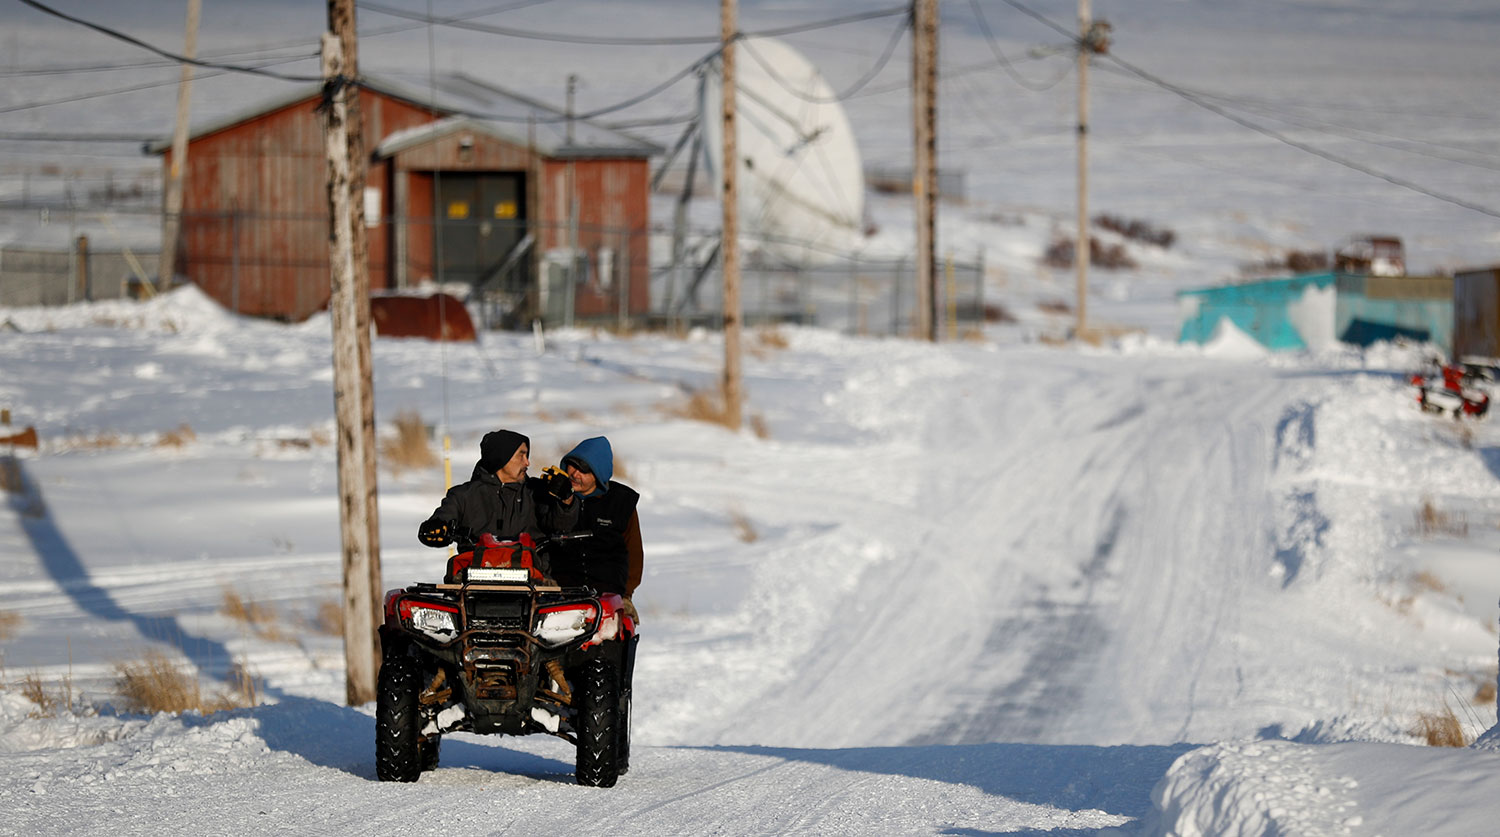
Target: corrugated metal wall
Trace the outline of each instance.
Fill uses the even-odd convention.
[[[225,306],[246,314],[301,320],[325,306],[328,298],[326,165],[315,97],[269,112],[191,142],[184,177],[184,209],[177,268]],[[367,149],[391,132],[430,121],[432,117],[424,110],[367,90],[361,92]],[[390,287],[387,226],[378,218],[368,227],[372,289]],[[368,184],[381,190],[382,215],[390,212],[383,165],[369,171]],[[171,165],[170,150],[163,155],[164,168]]]
[[[1454,312],[1453,357],[1473,356],[1500,358],[1500,266],[1482,269],[1457,272],[1454,277]]]

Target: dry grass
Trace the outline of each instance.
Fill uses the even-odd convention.
[[[333,636],[341,636],[343,632],[343,610],[341,605],[336,599],[326,599],[319,603],[312,620],[311,627],[321,633]]]
[[[612,479],[623,479],[628,480],[633,479],[631,475],[626,462],[623,458],[616,454],[613,459],[612,468]]]
[[[1041,311],[1045,313],[1060,315],[1072,314],[1072,307],[1067,301],[1059,299],[1051,299],[1039,301],[1036,307]]]
[[[157,441],[157,447],[167,447],[180,448],[196,440],[196,434],[188,424],[184,423],[174,430],[163,433]]]
[[[1419,713],[1416,723],[1410,731],[1412,735],[1423,739],[1428,746],[1463,748],[1470,743],[1457,717],[1451,709],[1445,706],[1440,711]]]
[[[231,688],[211,695],[205,695],[194,671],[169,659],[160,652],[151,651],[139,661],[115,664],[116,688],[128,710],[146,714],[161,712],[178,713],[190,710],[207,713],[255,705],[259,697],[258,681],[238,663],[231,669]]]
[[[692,393],[686,403],[670,406],[665,410],[669,415],[728,427],[728,413],[722,394],[700,390]]]
[[[1497,695],[1497,687],[1495,681],[1491,680],[1479,684],[1472,698],[1473,703],[1481,705],[1487,705],[1495,702]]]
[[[67,450],[105,450],[116,449],[124,446],[126,442],[122,437],[115,433],[106,431],[92,435],[72,436],[60,441],[60,447]]]
[[[760,414],[751,414],[748,420],[749,427],[756,437],[760,439],[768,439],[770,436],[769,426],[765,418]]]
[[[427,429],[420,416],[414,411],[401,411],[395,416],[393,423],[396,429],[395,436],[386,438],[380,443],[381,458],[396,472],[433,467],[439,461],[431,446]]]
[[[236,592],[226,588],[223,593],[223,597],[220,612],[250,627],[258,636],[271,641],[286,642],[295,641],[295,637],[286,634],[281,628],[281,624],[277,612],[270,606],[246,600]]]
[[[253,626],[265,625],[275,619],[275,612],[269,607],[246,600],[236,592],[228,588],[224,589],[220,612],[237,621]]]
[[[1430,571],[1424,570],[1419,572],[1412,577],[1412,584],[1415,588],[1441,594],[1448,591],[1448,587],[1443,581]]]
[[[788,348],[789,340],[780,330],[773,328],[761,328],[756,330],[755,335],[756,341],[759,346],[768,349],[782,350]]]
[[[10,640],[23,621],[22,617],[18,614],[10,612],[0,612],[0,640]]]
[[[34,718],[54,717],[71,707],[72,699],[71,681],[66,679],[56,691],[49,691],[38,675],[33,672],[24,678],[21,685],[21,695],[37,706],[28,714]]]
[[[732,509],[729,513],[730,522],[738,539],[744,543],[752,543],[758,540],[759,535],[749,518],[738,509]]]
[[[1426,536],[1441,536],[1466,537],[1468,533],[1467,517],[1461,513],[1450,513],[1439,509],[1430,497],[1424,497],[1421,505],[1415,513],[1415,528],[1418,534]]]

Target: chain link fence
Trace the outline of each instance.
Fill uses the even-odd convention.
[[[597,227],[551,227],[523,221],[443,220],[440,230],[432,217],[374,218],[368,227],[370,281],[375,293],[400,293],[434,285],[463,293],[480,329],[526,328],[538,319],[547,327],[590,325],[625,330],[662,328],[723,327],[723,279],[716,248],[701,248],[671,265],[671,235],[665,232]],[[330,291],[327,251],[328,222],[325,217],[236,213],[185,214],[176,269],[231,312],[299,321],[325,307]],[[917,323],[916,269],[913,261],[830,257],[811,265],[757,264],[752,258],[740,271],[742,319],[748,326],[794,322],[859,335],[913,336]],[[15,243],[0,248],[0,306],[63,305],[80,301],[142,296],[144,282],[157,280],[159,253],[91,248],[83,235],[72,248],[36,247]],[[935,264],[935,312],[939,338],[957,338],[984,324],[984,263],[979,256],[966,260],[948,257]]]

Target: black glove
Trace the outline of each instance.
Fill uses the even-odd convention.
[[[440,547],[447,546],[452,540],[452,527],[446,522],[433,518],[423,522],[419,528],[419,539],[423,544],[433,547]]]
[[[571,480],[566,473],[555,467],[549,467],[543,471],[543,478],[547,491],[553,496],[560,500],[565,500],[570,497],[573,492]]]

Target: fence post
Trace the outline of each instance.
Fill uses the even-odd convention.
[[[88,274],[88,263],[89,245],[87,235],[80,234],[76,239],[75,266],[76,298],[87,301],[89,297],[88,292],[89,279]]]
[[[980,247],[976,256],[977,270],[975,288],[975,297],[976,301],[975,308],[976,328],[982,333],[987,320],[985,311],[984,294],[984,288],[986,276],[985,251],[983,247]]]
[[[240,309],[240,213],[236,208],[231,215],[231,237],[232,241],[231,254],[231,283],[232,311],[239,315]]]

